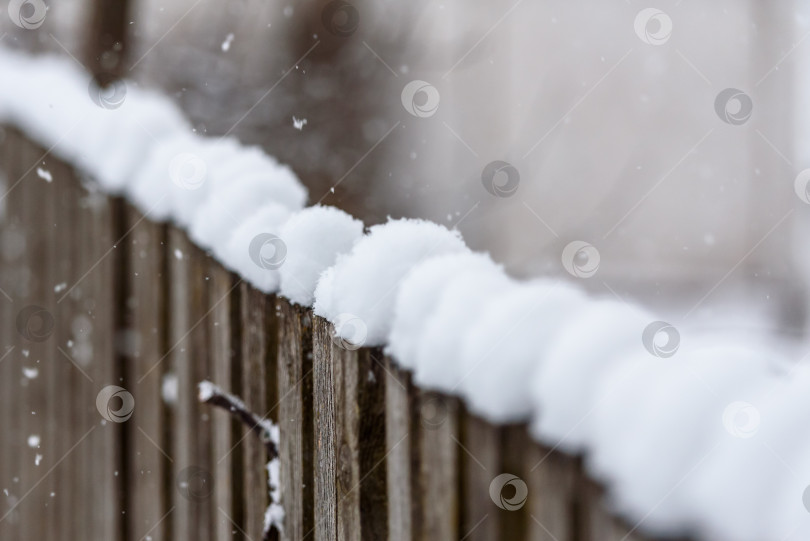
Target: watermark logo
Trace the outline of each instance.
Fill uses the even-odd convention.
[[[636,16],[634,22],[634,26],[635,32],[639,39],[645,43],[657,46],[665,44],[670,38],[672,33],[673,25],[671,18],[664,12],[655,8],[647,8],[640,11]]]
[[[528,497],[528,488],[525,482],[517,476],[507,473],[503,473],[494,478],[491,483],[489,489],[490,496],[495,505],[504,510],[511,511],[517,511],[523,507]]]
[[[127,93],[127,87],[125,81],[113,74],[101,74],[90,81],[88,90],[90,98],[95,104],[103,109],[112,110],[119,108],[124,103]]]
[[[116,423],[122,423],[128,420],[133,414],[135,404],[134,397],[126,389],[114,385],[110,385],[103,388],[97,395],[96,404],[98,411],[105,420]]]
[[[29,30],[33,30],[39,28],[44,23],[47,12],[47,7],[43,0],[11,0],[8,5],[8,13],[11,20],[18,27]]]
[[[810,169],[805,169],[798,174],[794,182],[794,189],[796,194],[803,203],[810,204]]]
[[[410,114],[416,117],[423,118],[431,117],[437,112],[440,100],[440,96],[438,90],[431,84],[421,80],[415,80],[408,83],[403,89],[401,96],[402,105]]]
[[[420,405],[420,412],[421,424],[426,428],[432,430],[438,429],[444,423],[448,416],[448,408],[444,398],[439,395],[432,394],[425,396]]]
[[[287,253],[287,249],[286,245],[282,239],[276,235],[269,233],[260,233],[252,239],[248,249],[251,260],[259,267],[263,269],[272,270],[280,268],[285,262]]]
[[[733,125],[741,125],[747,122],[752,115],[753,107],[753,102],[751,98],[741,90],[733,88],[727,88],[719,93],[716,98],[714,106],[717,115],[725,123]]]
[[[520,176],[518,170],[512,165],[504,161],[497,160],[489,163],[484,169],[482,173],[482,183],[487,192],[497,197],[506,198],[515,194],[518,188],[520,181]]]
[[[562,253],[562,263],[566,271],[573,276],[580,278],[588,278],[593,276],[598,270],[601,258],[598,250],[590,244],[584,241],[573,241],[566,246]]]
[[[203,159],[192,153],[181,153],[172,158],[169,164],[169,175],[172,182],[177,186],[183,189],[190,190],[197,190],[204,184],[207,174],[207,164]]]
[[[673,356],[678,350],[680,343],[680,335],[678,330],[672,325],[663,321],[655,321],[646,326],[642,335],[642,343],[649,353],[660,358],[668,358]]]
[[[760,412],[755,406],[747,402],[741,401],[736,401],[727,405],[723,412],[722,419],[723,424],[727,432],[735,437],[745,439],[753,437],[758,432],[760,424]]]
[[[35,342],[42,342],[48,339],[52,334],[55,324],[55,320],[51,313],[44,308],[34,305],[30,305],[23,308],[18,314],[16,320],[16,327],[19,334],[28,341]]]
[[[179,493],[188,500],[194,502],[200,502],[209,498],[213,490],[213,479],[210,473],[205,469],[195,466],[189,466],[179,472],[176,481],[176,486]]]
[[[322,11],[321,17],[322,23],[325,29],[332,34],[339,37],[346,37],[350,36],[359,28],[360,16],[358,11],[354,6],[347,2],[340,0],[333,0],[327,4]]]
[[[334,330],[332,338],[334,344],[346,350],[356,350],[360,348],[365,344],[367,337],[367,326],[363,320],[357,316],[347,313],[341,313],[334,323]]]

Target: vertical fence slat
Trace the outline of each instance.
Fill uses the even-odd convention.
[[[208,539],[211,531],[210,494],[210,424],[203,420],[209,410],[197,401],[197,385],[200,380],[208,378],[208,352],[204,319],[207,311],[203,267],[207,258],[181,231],[171,227],[168,233],[170,301],[169,336],[171,366],[177,381],[177,396],[172,423],[173,495],[175,508],[172,514],[173,538]]]
[[[377,539],[387,537],[386,467],[385,462],[385,373],[382,365],[371,357],[383,358],[379,352],[347,349],[332,343],[329,324],[320,318],[316,318],[314,366],[314,409],[316,448],[316,508],[322,515],[316,518],[316,539]]]
[[[313,359],[312,342],[312,322],[309,310],[291,304],[283,299],[278,299],[279,327],[278,385],[279,403],[281,500],[285,510],[285,525],[283,538],[292,541],[302,541],[311,532],[314,525],[313,433],[312,400],[313,387],[312,374]]]
[[[525,451],[525,466],[523,470],[527,472],[525,481],[530,489],[526,505],[532,519],[529,523],[529,538],[544,541],[578,541],[579,536],[575,521],[579,520],[578,483],[580,477],[576,458],[557,453],[537,444],[532,444]]]
[[[233,539],[235,528],[228,517],[234,517],[236,513],[236,503],[233,492],[233,471],[235,458],[233,448],[236,442],[235,421],[228,412],[218,408],[211,408],[208,413],[211,417],[212,443],[213,504],[212,509],[214,524],[213,539],[224,541]],[[235,298],[233,294],[234,275],[217,265],[211,265],[209,271],[209,307],[210,311],[208,331],[210,335],[211,365],[212,378],[214,382],[230,392],[237,392],[232,387],[233,372],[232,367],[235,361],[232,339],[235,331],[231,324],[231,312]]]
[[[106,385],[120,385],[120,372],[113,341],[116,331],[116,285],[119,278],[115,243],[118,230],[116,220],[120,202],[92,190],[84,194],[78,226],[81,240],[77,252],[78,279],[74,286],[78,293],[79,310],[73,323],[76,362],[87,362],[86,372],[89,378],[81,382],[81,389],[75,399],[81,409],[82,428],[96,426],[75,451],[83,456],[83,478],[85,501],[95,503],[85,510],[86,538],[120,539],[123,516],[118,500],[123,493],[123,477],[119,460],[120,444],[123,427],[120,423],[102,421],[96,406],[96,396]]]
[[[317,509],[314,531],[316,541],[332,541],[338,539],[338,499],[337,482],[338,450],[337,439],[339,418],[336,412],[342,393],[337,391],[336,382],[341,380],[342,367],[333,360],[329,322],[319,317],[314,317],[313,322],[313,408],[315,448],[314,460],[315,464],[314,495],[315,509]]]
[[[270,409],[267,402],[267,374],[268,348],[266,332],[269,318],[275,317],[267,296],[243,282],[240,286],[242,300],[242,389],[243,399],[249,411],[263,416]],[[246,536],[251,539],[261,539],[263,532],[263,521],[269,498],[266,467],[267,460],[264,444],[244,426],[241,445],[243,454],[243,493],[244,503],[243,528]]]
[[[461,456],[462,486],[462,520],[461,535],[465,540],[476,541],[490,541],[498,538],[499,521],[497,513],[498,509],[493,503],[489,495],[490,482],[500,473],[500,436],[499,429],[466,412],[461,416],[464,451]]]
[[[44,473],[59,459],[47,424],[49,413],[47,392],[52,363],[48,355],[48,340],[20,337],[21,370],[37,370],[40,374],[34,379],[25,378],[22,371],[15,375],[21,388],[21,407],[16,407],[21,419],[24,440],[20,442],[19,452],[22,458],[18,474],[24,498],[19,505],[21,520],[24,525],[23,535],[39,539],[47,536],[45,517],[49,516],[47,496],[53,486],[51,477],[43,478]],[[37,148],[27,140],[23,139],[19,151],[24,177],[16,189],[20,192],[23,208],[22,221],[26,237],[25,255],[27,279],[27,286],[20,298],[20,308],[35,305],[43,308],[50,313],[54,312],[45,291],[51,275],[48,263],[48,240],[49,228],[45,225],[53,220],[53,210],[50,186],[41,186],[46,182],[37,176],[36,170],[41,154]],[[36,329],[39,316],[32,316],[23,322],[31,330]],[[35,459],[40,453],[43,457],[50,455],[39,464]],[[38,438],[39,444],[33,447],[31,438]]]
[[[56,201],[54,227],[51,233],[55,240],[54,253],[54,333],[51,340],[55,358],[53,367],[56,383],[52,396],[56,407],[54,418],[57,426],[55,446],[60,456],[71,447],[76,432],[74,419],[71,412],[73,397],[72,377],[83,377],[65,355],[70,338],[70,324],[75,308],[72,297],[68,296],[59,302],[67,287],[77,279],[73,262],[73,249],[75,242],[75,224],[79,194],[78,182],[71,167],[59,161],[51,161],[48,166],[53,179]],[[75,513],[70,504],[73,493],[73,472],[76,456],[70,454],[54,472],[56,488],[52,502],[56,509],[54,520],[55,539],[70,539],[72,521]]]
[[[128,452],[129,536],[134,539],[149,537],[154,541],[167,539],[164,516],[168,510],[165,481],[170,463],[164,423],[166,418],[161,390],[166,365],[159,361],[164,357],[166,344],[165,328],[165,226],[148,221],[135,209],[127,207],[127,227],[131,232],[126,242],[130,270],[128,277],[127,326],[119,338],[127,357],[126,385],[136,397],[136,413],[126,427],[129,431],[128,440]]]
[[[422,539],[458,539],[459,517],[458,489],[459,485],[458,448],[459,428],[458,420],[459,404],[457,399],[419,390],[418,395],[420,418],[417,426],[420,449],[420,490],[418,494],[423,507],[424,530],[422,534]]]
[[[0,411],[0,421],[3,431],[0,477],[3,493],[0,508],[0,535],[3,539],[18,540],[20,531],[20,512],[15,506],[22,495],[18,473],[21,454],[20,449],[25,443],[18,414],[22,402],[19,381],[21,370],[20,338],[15,326],[18,313],[24,305],[20,294],[24,289],[23,279],[25,242],[20,191],[8,191],[22,173],[20,155],[21,136],[16,130],[6,129],[3,144],[3,163],[5,167],[4,206],[3,235],[3,274],[2,287],[12,298],[13,303],[4,297],[0,306],[7,325],[3,326],[2,360],[0,364]]]
[[[393,541],[410,541],[417,538],[416,528],[423,522],[418,514],[422,508],[414,501],[415,495],[419,493],[419,487],[415,485],[419,468],[419,457],[418,440],[415,436],[416,432],[416,424],[419,420],[415,390],[408,372],[400,369],[390,358],[386,358],[385,402],[386,406],[386,444],[387,456],[386,460],[388,503],[388,517],[389,539]]]

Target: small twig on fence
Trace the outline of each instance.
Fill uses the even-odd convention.
[[[275,462],[277,472],[279,454],[278,450],[279,438],[279,429],[269,419],[265,419],[248,410],[243,401],[209,381],[203,381],[198,384],[198,397],[201,402],[226,409],[235,417],[242,421],[250,430],[258,435],[265,446],[269,460],[268,469],[271,502],[266,513],[263,540],[268,541],[278,541],[282,527],[283,509],[279,500],[278,479],[274,479],[271,466]]]
[[[264,419],[249,410],[241,399],[223,390],[212,382],[203,381],[198,384],[198,397],[201,402],[206,403],[226,409],[235,417],[242,421],[249,429],[257,434],[266,447],[269,460],[277,458],[278,454],[277,442],[278,438],[278,428],[268,419]]]

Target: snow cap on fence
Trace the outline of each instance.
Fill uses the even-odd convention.
[[[269,171],[263,176],[238,176],[228,181],[224,179],[213,182],[205,200],[196,211],[189,228],[189,235],[197,244],[207,249],[213,249],[215,253],[223,253],[232,234],[244,220],[268,203],[277,203],[291,211],[296,211],[302,209],[306,196],[306,192],[288,168],[277,167],[275,171]]]
[[[461,252],[432,257],[415,266],[411,272],[403,279],[396,298],[392,322],[386,352],[394,357],[402,367],[411,369],[415,367],[416,352],[426,330],[428,319],[436,310],[442,291],[460,277],[468,273],[485,268],[503,273],[502,267],[494,264],[488,254],[465,252]]]
[[[293,302],[305,306],[311,306],[314,301],[315,289],[322,273],[336,262],[338,256],[348,252],[363,233],[364,224],[345,212],[334,207],[316,205],[294,213],[281,229],[280,236],[286,247],[286,260],[279,270],[281,282],[280,289],[281,294]]]
[[[575,312],[585,306],[587,299],[580,291],[562,283],[545,280],[538,280],[512,286],[503,294],[488,302],[480,317],[471,325],[461,345],[461,367],[458,388],[472,411],[493,422],[508,423],[528,420],[532,412],[530,396],[530,384],[533,374],[545,359],[551,342]]]
[[[629,357],[625,366],[606,375],[596,397],[599,407],[595,410],[587,464],[589,471],[600,478],[608,481],[613,502],[619,511],[637,516],[639,510],[646,507],[645,528],[654,533],[664,533],[690,526],[696,511],[686,493],[683,481],[709,474],[705,469],[705,459],[727,442],[734,446],[755,435],[759,427],[759,417],[755,406],[739,417],[735,409],[759,401],[760,392],[773,384],[774,371],[765,352],[732,343],[680,349],[677,363],[641,352]],[[665,501],[666,505],[651,508],[650,502]],[[642,471],[656,474],[640,475]]]
[[[458,394],[463,375],[461,355],[462,346],[470,329],[486,310],[488,305],[517,284],[509,279],[500,267],[493,264],[481,263],[472,265],[437,294],[435,309],[427,317],[420,333],[413,336],[413,341],[416,347],[414,354],[414,381],[419,385],[429,389],[444,391],[451,394]]]
[[[269,202],[245,219],[232,233],[224,246],[215,246],[213,251],[215,256],[227,267],[237,272],[256,288],[265,293],[277,292],[280,280],[279,269],[285,264],[286,248],[279,235],[284,222],[290,217],[290,211],[279,203]]]
[[[442,226],[423,220],[399,219],[371,227],[368,234],[357,242],[350,253],[339,258],[329,272],[323,274],[315,293],[314,312],[334,323],[349,316],[359,319],[365,328],[364,344],[368,346],[383,346],[390,331],[397,291],[408,272],[421,262],[431,257],[447,253],[460,253],[468,250],[458,232],[449,230]],[[343,331],[355,333],[357,327],[337,325],[335,331],[341,338],[352,340],[354,336],[344,336]]]
[[[644,328],[656,319],[638,307],[611,300],[594,301],[574,315],[553,340],[545,361],[539,367],[531,383],[532,398],[535,414],[530,430],[534,437],[552,447],[575,453],[584,451],[584,435],[593,419],[593,410],[599,406],[595,401],[594,395],[601,380],[624,357],[634,352],[647,353],[642,342]]]

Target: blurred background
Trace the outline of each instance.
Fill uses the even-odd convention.
[[[808,118],[810,5],[790,0],[636,1],[548,0],[482,1],[308,0],[292,1],[142,0],[121,4],[127,33],[100,39],[102,67],[173,95],[201,133],[234,135],[244,142],[259,145],[293,167],[310,191],[310,202],[340,206],[371,224],[402,216],[427,218],[460,230],[472,248],[489,251],[515,276],[555,275],[581,284],[595,294],[641,301],[674,320],[726,328],[763,327],[794,336],[804,333],[810,260],[804,249],[809,200],[801,172],[810,165]],[[54,0],[41,32],[25,32],[3,18],[4,45],[81,56],[79,39],[90,2]]]

